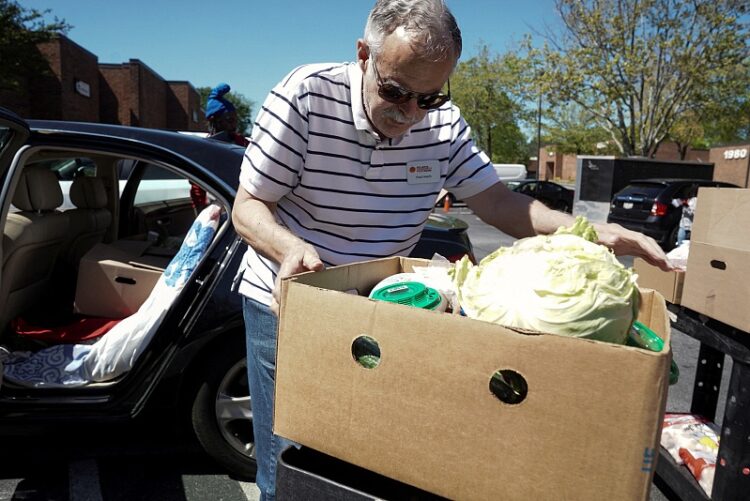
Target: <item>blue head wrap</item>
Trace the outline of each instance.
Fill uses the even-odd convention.
[[[221,83],[212,89],[207,100],[205,114],[207,119],[210,119],[211,117],[220,115],[225,112],[235,111],[234,105],[223,97],[226,94],[230,91],[230,86],[225,83]]]

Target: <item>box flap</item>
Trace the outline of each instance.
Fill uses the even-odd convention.
[[[722,188],[708,188],[704,187],[699,190],[691,236],[691,241],[695,241],[740,250],[750,250],[750,231],[738,231],[738,228],[750,228],[750,190],[746,189]]]

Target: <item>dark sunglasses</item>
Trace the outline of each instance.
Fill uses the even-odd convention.
[[[417,100],[417,106],[421,109],[429,110],[438,108],[450,100],[450,81],[447,82],[447,93],[438,92],[429,94],[414,92],[406,90],[395,84],[383,82],[376,65],[374,59],[371,59],[372,64],[378,84],[378,95],[386,101],[395,104],[403,104],[414,98]]]

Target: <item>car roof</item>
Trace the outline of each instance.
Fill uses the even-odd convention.
[[[119,125],[82,122],[36,120],[26,120],[32,132],[32,142],[35,138],[47,142],[50,138],[63,137],[89,140],[96,143],[109,142],[117,143],[121,147],[130,147],[136,150],[147,150],[164,152],[181,157],[202,166],[220,178],[230,186],[236,187],[238,183],[239,167],[245,148],[234,144],[171,131]]]
[[[709,183],[730,184],[717,181],[710,180],[704,179],[696,179],[692,178],[688,179],[682,178],[646,178],[642,179],[634,179],[630,181],[630,184],[637,183],[645,183],[668,184],[675,184],[682,183],[686,184],[699,183]]]

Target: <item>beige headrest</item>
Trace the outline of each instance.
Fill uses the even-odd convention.
[[[70,188],[70,199],[75,206],[82,209],[98,209],[106,207],[107,203],[107,194],[102,179],[93,177],[81,176],[74,180]]]
[[[12,202],[15,206],[23,211],[47,211],[57,209],[63,202],[63,194],[59,183],[54,173],[43,167],[28,167],[23,171]]]

